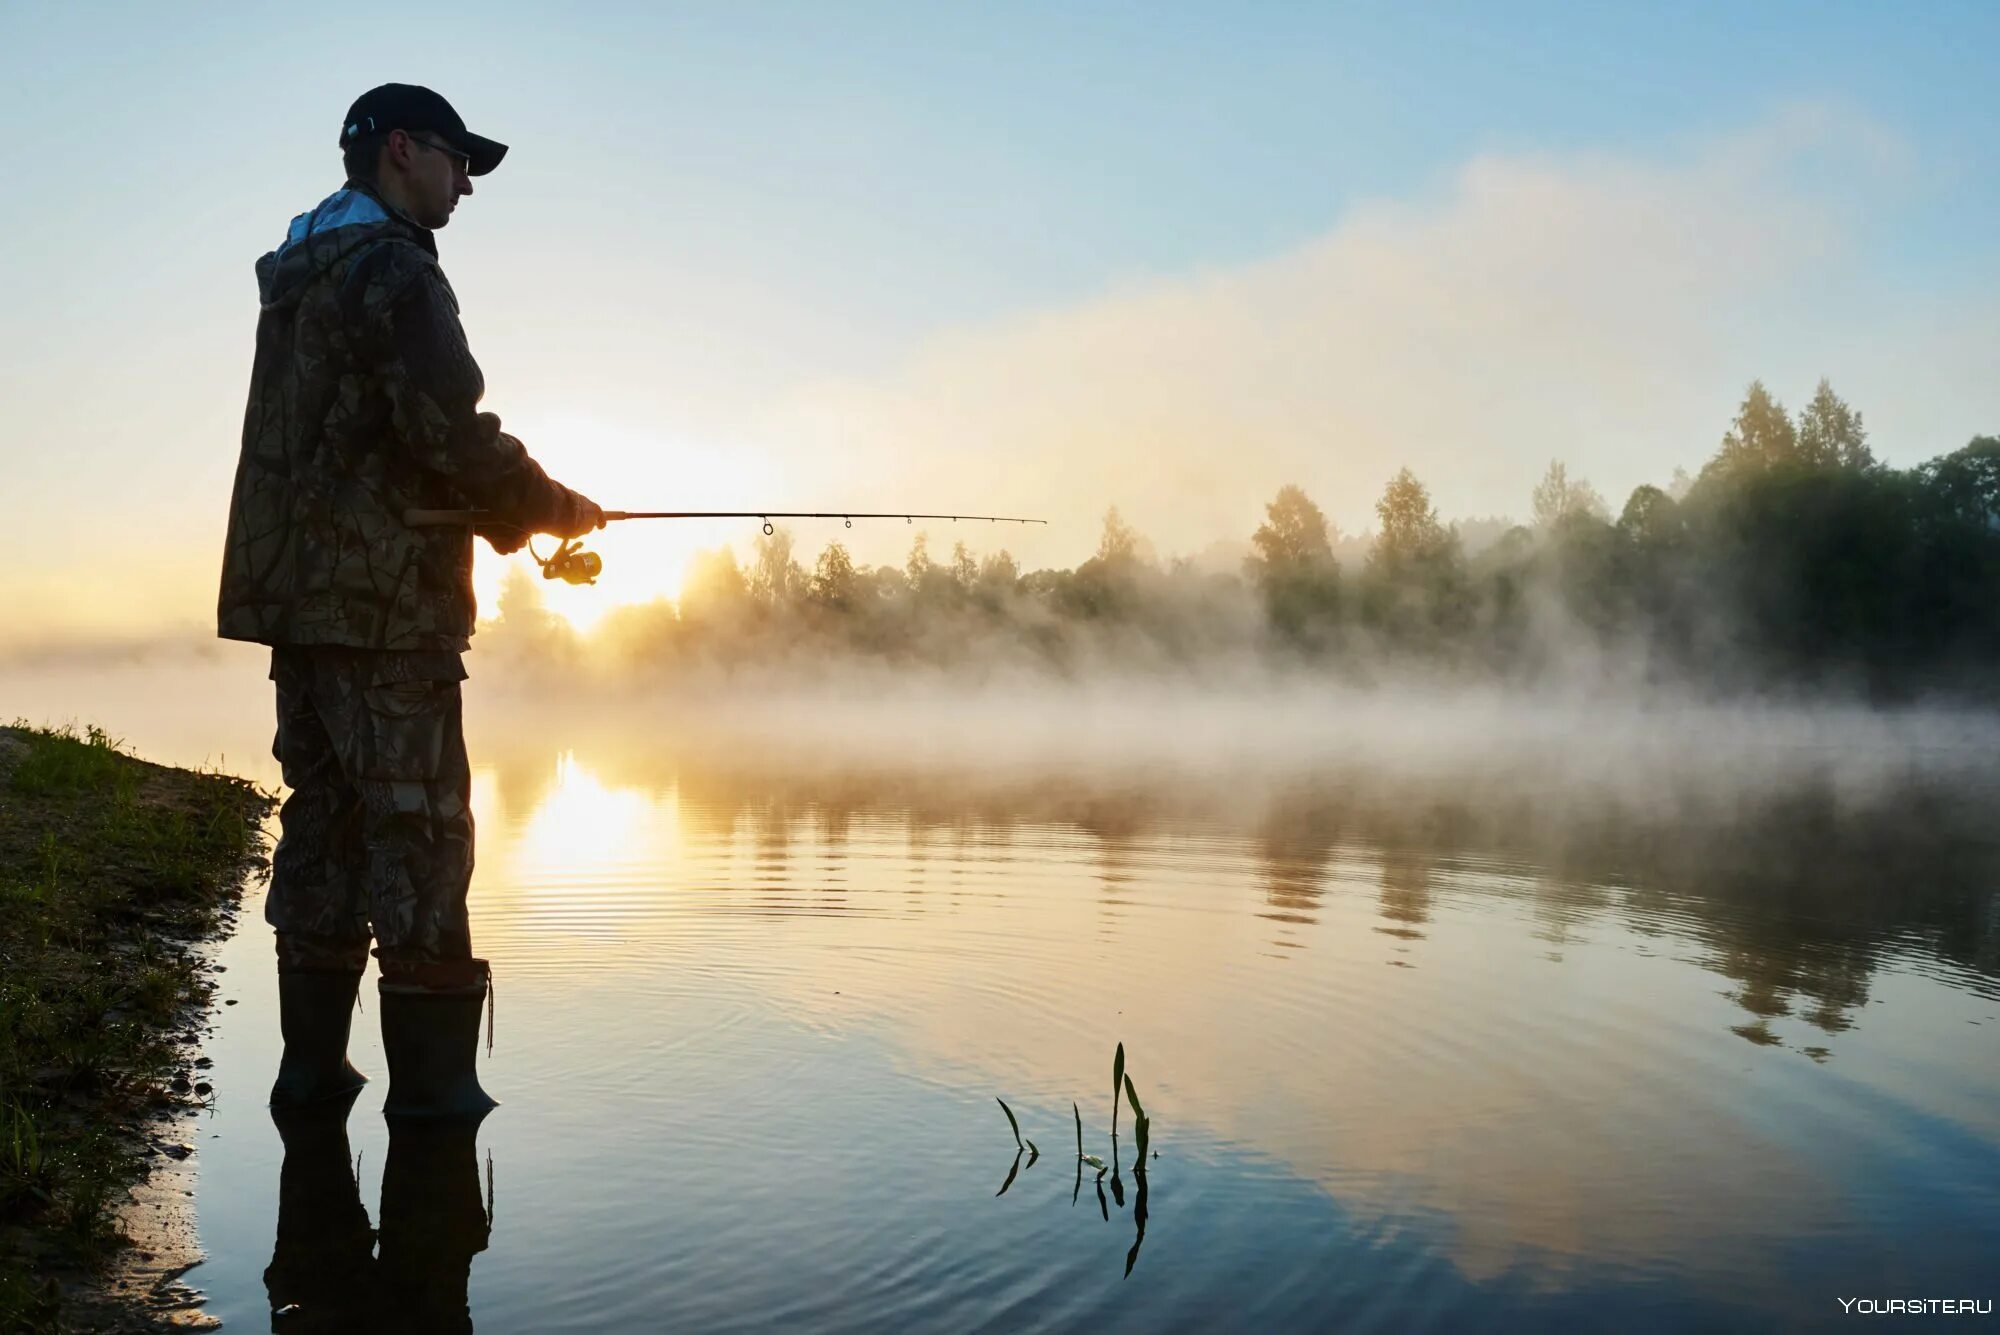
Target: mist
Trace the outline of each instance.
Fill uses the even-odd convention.
[[[901,564],[865,566],[838,540],[811,555],[785,527],[755,537],[744,562],[729,547],[699,553],[676,600],[613,608],[585,635],[551,610],[525,562],[511,568],[480,646],[513,675],[589,681],[599,688],[691,689],[754,679],[763,691],[822,690],[836,677],[896,696],[916,680],[950,680],[964,687],[1083,686],[1150,678],[1236,697],[1301,681],[1348,691],[1385,687],[1655,701],[1986,702],[2000,653],[2000,437],[1981,437],[1909,470],[1876,459],[1863,416],[1823,379],[1794,414],[1761,382],[1752,382],[1714,448],[1614,506],[1561,460],[1551,461],[1528,497],[1528,518],[1443,516],[1423,480],[1405,467],[1385,480],[1371,528],[1345,534],[1303,488],[1288,484],[1263,506],[1262,522],[1215,536],[1197,555],[1168,558],[1114,506],[1103,515],[1094,552],[1073,568],[1025,570],[1004,546],[977,550],[950,531],[916,530]]]
[[[901,565],[860,565],[838,540],[810,554],[785,527],[754,537],[743,562],[727,547],[700,554],[676,600],[614,607],[586,633],[552,610],[527,558],[516,558],[472,645],[467,714],[476,745],[645,750],[709,767],[759,763],[830,778],[1091,796],[1173,788],[1195,809],[1257,821],[1307,790],[1393,811],[1441,800],[1550,827],[1604,817],[1664,830],[1731,823],[1753,809],[1802,797],[1854,815],[1984,790],[2000,730],[1990,706],[2000,638],[2000,438],[1982,437],[1909,470],[1876,459],[1862,415],[1823,380],[1796,413],[1753,381],[1712,449],[1615,507],[1561,460],[1550,461],[1518,522],[1502,514],[1446,518],[1408,468],[1386,479],[1371,528],[1344,533],[1300,486],[1285,485],[1239,533],[1218,533],[1197,556],[1167,557],[1114,507],[1102,517],[1094,553],[1071,569],[1023,569],[1004,547],[976,550],[946,530],[914,529]],[[171,636],[53,640],[0,660],[0,714],[99,723],[185,763],[237,762],[272,781],[262,652],[189,631]],[[616,568],[585,594],[616,590]]]

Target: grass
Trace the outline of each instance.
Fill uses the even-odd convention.
[[[57,1273],[86,1273],[105,1262],[119,1243],[113,1208],[142,1169],[132,1123],[176,1099],[167,1086],[179,1056],[170,1036],[208,996],[194,944],[213,933],[236,897],[244,871],[261,860],[260,824],[272,800],[241,779],[155,766],[129,756],[100,728],[30,728],[0,728],[0,1330],[57,1329],[62,1319]]]

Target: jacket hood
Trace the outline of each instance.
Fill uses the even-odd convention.
[[[414,241],[435,257],[436,249],[428,231],[363,188],[349,182],[310,211],[293,217],[282,244],[259,259],[256,266],[262,307],[272,309],[291,305],[313,279],[359,247],[394,237]]]

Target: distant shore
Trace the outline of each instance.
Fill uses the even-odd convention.
[[[210,1095],[197,1044],[213,992],[206,947],[232,926],[245,875],[265,862],[260,827],[274,800],[243,779],[154,765],[126,754],[100,729],[15,727],[0,727],[0,1329],[145,1331],[186,1325],[193,1296],[176,1277],[197,1258],[181,1165],[190,1151],[173,1124]]]

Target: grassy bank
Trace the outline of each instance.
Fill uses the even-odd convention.
[[[60,1328],[63,1298],[58,1279],[103,1269],[121,1243],[115,1211],[143,1169],[141,1130],[151,1114],[206,1092],[185,1066],[190,1024],[211,993],[198,954],[236,901],[243,873],[263,856],[258,827],[272,800],[241,779],[156,766],[122,753],[103,731],[17,727],[0,729],[0,1330]]]

